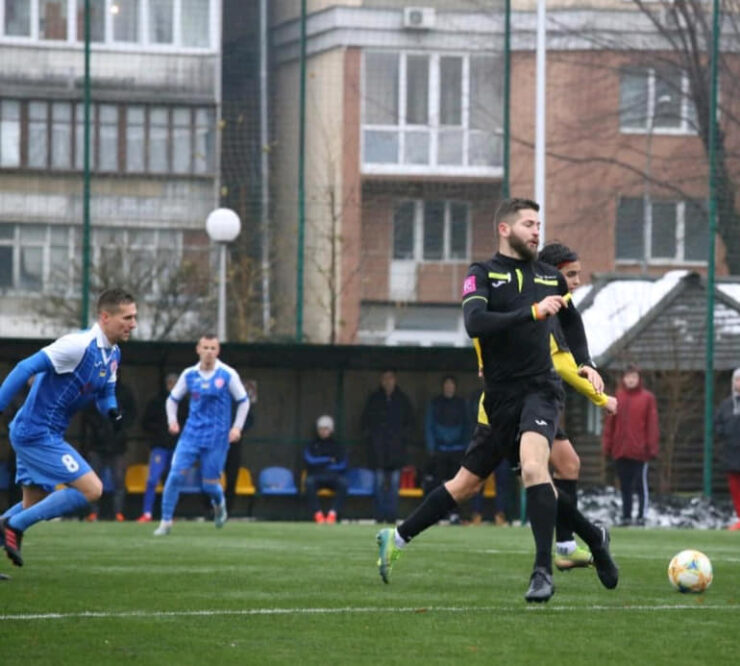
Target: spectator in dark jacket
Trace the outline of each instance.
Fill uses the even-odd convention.
[[[135,421],[137,413],[133,391],[121,380],[119,367],[116,385],[116,398],[122,418],[116,425],[106,416],[101,415],[93,403],[83,414],[83,422],[84,442],[92,468],[101,479],[105,477],[104,472],[107,467],[110,471],[113,490],[113,507],[115,518],[119,522],[124,521],[126,454],[128,438],[128,431]],[[99,509],[97,504],[92,504],[87,519],[93,521],[97,520]]]
[[[740,367],[733,372],[731,384],[731,394],[720,405],[715,416],[715,431],[722,444],[723,459],[728,478],[729,489],[738,519],[727,529],[734,530],[740,530]]]
[[[426,411],[425,427],[426,450],[430,456],[427,476],[425,480],[425,492],[429,492],[445,481],[451,479],[458,471],[462,458],[470,440],[470,428],[467,405],[465,399],[457,394],[457,380],[449,374],[442,379],[442,392],[431,400]],[[456,512],[450,515],[450,522],[458,523],[460,518]]]
[[[396,522],[398,509],[398,496],[401,469],[406,461],[406,447],[409,442],[413,428],[413,412],[409,397],[397,386],[396,375],[393,370],[386,370],[381,374],[380,387],[369,395],[362,415],[361,424],[363,434],[368,450],[368,464],[375,472],[375,505],[374,510],[376,522]]]
[[[151,522],[155,499],[156,488],[161,479],[167,477],[174,449],[178,437],[169,433],[165,406],[165,402],[178,378],[177,373],[169,373],[165,378],[164,386],[157,395],[150,399],[146,406],[141,424],[142,430],[149,436],[150,452],[147,481],[143,501],[143,512],[136,522]]]
[[[347,494],[347,480],[345,475],[347,468],[347,458],[344,446],[334,439],[334,422],[332,417],[328,415],[323,415],[317,419],[316,428],[317,436],[304,450],[304,460],[307,472],[305,483],[305,492],[314,521],[318,523],[336,523]],[[333,504],[326,515],[322,513],[319,502],[318,491],[323,488],[327,488],[335,491]]]
[[[605,455],[613,459],[620,482],[622,501],[622,523],[626,525],[632,522],[632,496],[635,491],[638,495],[637,524],[644,524],[644,518],[648,500],[648,486],[647,481],[648,463],[657,457],[659,449],[659,428],[657,406],[654,394],[643,387],[639,369],[634,365],[629,365],[623,374],[620,387],[616,394],[619,410],[617,414],[607,414],[604,426],[602,441]]]

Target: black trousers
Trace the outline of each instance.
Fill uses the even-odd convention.
[[[648,467],[647,462],[626,458],[615,459],[615,465],[620,481],[622,500],[622,519],[631,521],[633,495],[637,492],[638,500],[638,506],[637,519],[643,519],[648,501],[647,471]]]

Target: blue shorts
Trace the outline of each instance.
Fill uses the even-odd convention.
[[[191,468],[196,462],[200,462],[201,468],[201,475],[203,479],[220,479],[225,463],[229,447],[228,440],[221,446],[207,446],[199,445],[181,439],[177,445],[172,460],[170,473],[182,472]]]
[[[11,431],[11,443],[16,453],[16,482],[22,485],[32,485],[41,487],[47,492],[53,491],[58,484],[69,484],[92,470],[91,467],[75,448],[64,440],[61,435],[53,434],[31,439],[14,437]]]

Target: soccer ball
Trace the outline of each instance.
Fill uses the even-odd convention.
[[[711,585],[713,578],[713,573],[711,561],[705,554],[697,550],[689,549],[680,552],[673,557],[668,567],[668,578],[673,587],[683,593],[691,592],[698,593],[705,591]]]

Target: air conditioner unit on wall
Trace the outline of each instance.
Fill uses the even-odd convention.
[[[435,24],[435,9],[427,7],[405,7],[403,11],[403,28],[411,30],[429,30],[433,28]]]

